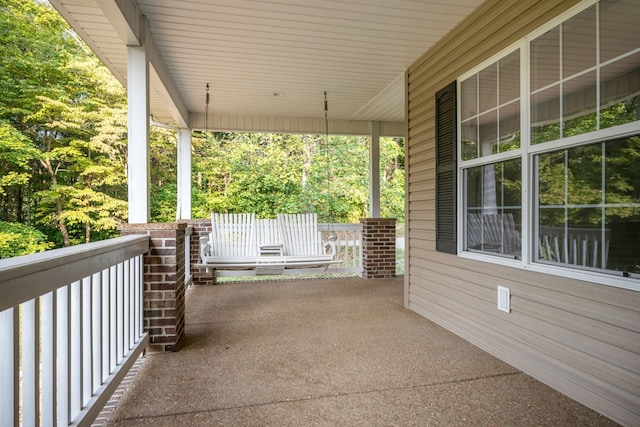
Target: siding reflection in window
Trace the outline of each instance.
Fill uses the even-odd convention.
[[[477,73],[461,82],[461,157],[463,161],[490,156],[495,154],[519,149],[521,145],[520,118],[520,51],[516,50],[498,61],[486,67]]]
[[[640,66],[640,27],[637,23],[637,17],[640,12],[640,3],[636,0],[604,0],[582,12],[564,23],[533,40],[530,47],[531,75],[531,143],[535,144],[562,139],[639,120]]]

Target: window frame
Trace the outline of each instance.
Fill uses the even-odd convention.
[[[519,40],[491,57],[457,78],[457,124],[458,128],[457,155],[458,170],[457,181],[457,201],[459,208],[457,212],[458,234],[458,256],[465,258],[489,262],[505,266],[525,268],[528,263],[526,262],[529,252],[529,243],[522,232],[521,258],[517,259],[504,256],[465,250],[466,223],[465,219],[466,203],[466,195],[464,173],[466,169],[516,159],[521,159],[522,176],[529,173],[529,162],[526,155],[525,140],[528,144],[529,130],[526,126],[528,122],[529,109],[522,94],[524,89],[528,90],[528,84],[524,84],[523,74],[525,70],[525,53],[522,48],[525,41]],[[463,81],[512,53],[520,49],[520,125],[521,143],[518,149],[498,153],[467,160],[462,160],[461,145],[462,132],[461,128],[462,120],[461,86]],[[529,209],[526,196],[527,192],[523,183],[521,196],[522,226],[525,230],[525,223],[529,217]]]
[[[640,120],[552,141],[532,144],[531,133],[530,49],[532,41],[599,2],[599,0],[586,0],[571,8],[537,29],[456,78],[457,92],[456,96],[457,122],[457,196],[457,255],[462,258],[474,260],[599,284],[632,290],[640,291],[640,279],[633,277],[625,277],[610,273],[582,269],[537,262],[534,256],[539,228],[537,218],[538,201],[535,192],[536,182],[535,157],[541,154],[640,134]],[[519,49],[520,51],[520,127],[521,143],[518,149],[467,160],[462,160],[462,89],[462,82]],[[521,158],[522,175],[521,180],[522,238],[522,251],[520,260],[493,254],[465,250],[466,226],[466,183],[464,179],[464,171],[469,168]]]

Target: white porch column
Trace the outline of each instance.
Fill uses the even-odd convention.
[[[177,167],[177,212],[177,219],[191,219],[191,204],[192,200],[191,178],[192,167],[191,162],[191,129],[180,128],[178,132]]]
[[[369,151],[369,200],[370,204],[369,213],[369,218],[380,218],[380,146],[379,142],[380,134],[379,130],[380,124],[379,122],[371,122],[371,131]]]
[[[149,185],[150,177],[149,154],[149,67],[144,46],[128,46],[128,197],[129,223],[148,223],[150,218],[150,208]]]

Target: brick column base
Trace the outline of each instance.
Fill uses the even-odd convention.
[[[359,221],[363,224],[362,244],[363,252],[363,270],[362,277],[367,278],[391,278],[396,276],[396,219],[392,218],[363,218]]]
[[[146,351],[154,352],[176,351],[185,329],[185,230],[187,225],[183,223],[152,223],[148,224],[125,224],[120,227],[121,235],[146,235],[150,237],[150,252],[144,256],[144,293],[143,297],[144,325],[150,336],[150,343]]]

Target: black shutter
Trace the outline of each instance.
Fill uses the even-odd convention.
[[[455,81],[436,93],[436,125],[435,129],[436,135],[436,250],[453,254],[457,253],[457,225],[456,194],[457,158],[456,154],[457,136],[456,89]]]

